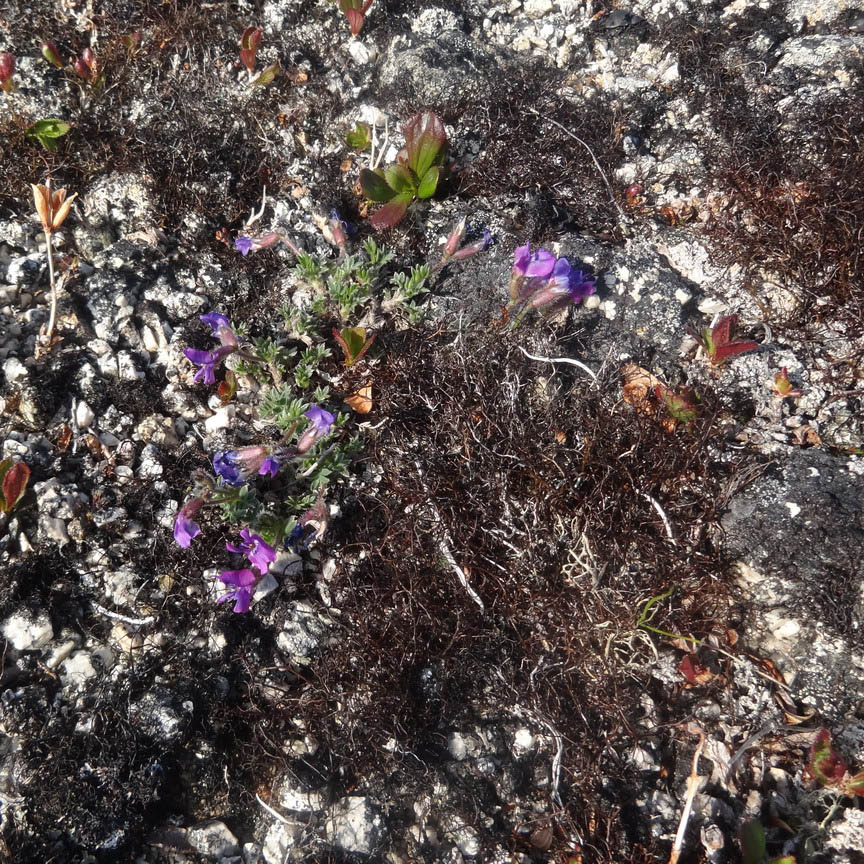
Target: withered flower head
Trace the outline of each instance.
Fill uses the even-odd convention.
[[[70,198],[66,198],[67,192],[66,188],[55,191],[50,190],[50,178],[45,185],[31,184],[33,192],[35,206],[45,232],[50,233],[60,227],[68,216],[72,204],[78,193],[73,194]]]

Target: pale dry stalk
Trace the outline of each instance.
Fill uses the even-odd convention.
[[[41,331],[37,346],[49,350],[53,343],[53,334],[56,322],[57,296],[53,256],[52,235],[63,223],[68,215],[77,193],[68,198],[66,188],[52,192],[50,177],[44,185],[31,184],[36,210],[41,222],[46,241],[51,295],[51,306],[48,324]]]

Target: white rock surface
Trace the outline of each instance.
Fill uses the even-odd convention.
[[[51,622],[46,612],[34,617],[24,611],[15,613],[4,621],[0,627],[3,637],[10,642],[15,649],[21,651],[29,651],[38,650],[46,646],[53,638],[54,634]]]

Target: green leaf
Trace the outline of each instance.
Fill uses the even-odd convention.
[[[70,124],[64,122],[58,119],[50,118],[38,120],[29,127],[26,134],[29,137],[35,138],[47,149],[54,152],[58,149],[58,143],[54,140],[68,133],[71,127]]]
[[[758,820],[752,820],[742,825],[739,835],[742,857],[742,864],[763,864],[766,851],[766,841],[764,828]]]
[[[413,170],[416,176],[421,178],[425,176],[430,167],[443,161],[447,145],[446,131],[440,118],[432,112],[426,111],[413,116],[404,124],[403,129],[406,145],[408,166]]]
[[[394,190],[398,194],[410,192],[413,195],[416,191],[416,182],[409,168],[401,164],[395,164],[388,166],[385,170],[385,179],[389,187]]]
[[[256,79],[252,82],[252,86],[266,86],[273,82],[280,72],[280,67],[278,63],[273,63],[262,71]]]
[[[388,185],[383,176],[369,169],[362,169],[360,173],[360,181],[363,192],[370,200],[383,203],[392,200],[397,193]]]
[[[345,134],[345,141],[348,146],[363,152],[370,146],[371,140],[371,127],[368,123],[357,122],[353,130],[349,131]]]
[[[795,855],[786,855],[769,860],[769,864],[797,864],[797,861]]]
[[[369,220],[371,225],[377,230],[382,230],[393,227],[401,221],[414,197],[412,193],[402,193],[378,210]]]
[[[363,356],[375,340],[375,334],[367,338],[365,327],[346,327],[341,330],[333,329],[332,334],[340,345],[345,355],[344,365],[352,366]]]
[[[431,166],[423,176],[417,191],[417,196],[422,199],[430,198],[435,193],[438,183],[440,171],[439,166]]]

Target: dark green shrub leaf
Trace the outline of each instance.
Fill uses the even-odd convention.
[[[397,194],[387,183],[381,175],[369,169],[362,169],[360,173],[360,181],[363,192],[370,200],[378,202],[388,202]]]

